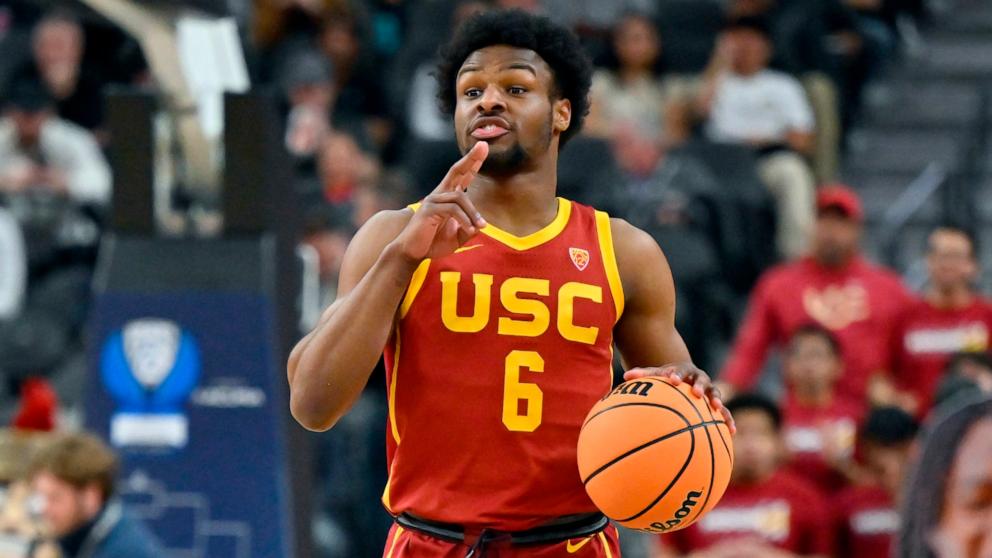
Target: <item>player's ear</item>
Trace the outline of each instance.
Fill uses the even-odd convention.
[[[569,128],[571,119],[572,109],[570,101],[563,98],[555,101],[553,107],[553,112],[554,128],[560,133],[565,131]]]

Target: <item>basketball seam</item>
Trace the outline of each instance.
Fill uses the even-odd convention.
[[[613,409],[630,406],[649,406],[667,409],[680,416],[687,425],[691,423],[686,419],[684,415],[677,410],[669,406],[657,403],[645,402],[628,402],[624,403],[619,403],[599,411],[586,419],[582,426],[582,429],[595,418]]]
[[[673,479],[660,495],[646,507],[639,512],[627,518],[617,519],[621,523],[632,521],[638,518],[655,506],[660,500],[664,498],[673,487],[687,468],[691,461],[694,454],[695,446],[695,435],[691,436],[691,445],[689,454],[678,472]]]
[[[727,454],[732,468],[734,460],[732,453],[730,450],[725,438],[718,427],[716,430],[719,436]],[[709,415],[711,419],[715,420],[715,416],[712,410],[708,404],[707,409]]]
[[[598,468],[587,477],[583,482],[584,486],[596,476],[618,462],[650,446],[683,433],[692,431],[699,428],[721,423],[723,421],[705,422],[693,425],[683,418],[687,425],[686,427],[676,431],[668,433],[658,438],[649,441],[627,451]]]
[[[697,519],[702,510],[706,509],[709,500],[712,493],[712,489],[715,478],[715,454],[713,446],[713,442],[707,428],[704,428],[710,448],[711,464],[711,470],[709,487],[704,500],[703,505],[697,508],[693,522]],[[704,417],[700,411],[684,393],[675,386],[667,382],[663,382],[674,390],[688,402],[694,409],[701,421]],[[710,412],[711,418],[714,418],[712,412]],[[708,403],[706,408],[710,409]]]

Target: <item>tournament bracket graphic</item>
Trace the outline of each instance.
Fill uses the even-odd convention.
[[[122,289],[98,291],[91,308],[88,358],[92,381],[86,383],[85,427],[108,439],[117,449],[121,462],[119,494],[130,511],[146,523],[172,558],[281,558],[293,556],[293,505],[289,481],[286,429],[285,364],[277,349],[272,299],[249,291],[175,290],[148,292]]]
[[[200,377],[201,362],[198,345],[193,336],[171,320],[155,318],[142,318],[127,322],[122,328],[109,336],[103,346],[100,362],[100,374],[104,386],[117,403],[117,408],[110,421],[110,439],[115,446],[144,446],[181,448],[187,445],[189,434],[189,424],[184,408]]]

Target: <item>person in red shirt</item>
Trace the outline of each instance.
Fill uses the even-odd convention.
[[[974,284],[979,270],[973,239],[968,231],[954,226],[943,226],[931,232],[928,242],[927,261],[930,281],[923,298],[905,309],[894,324],[886,373],[879,388],[873,390],[873,398],[883,403],[895,403],[919,417],[925,416],[931,405],[937,386],[952,355],[961,351],[980,352],[989,349],[992,332],[992,305],[974,292]],[[885,383],[891,384],[892,389],[886,389]]]
[[[817,218],[809,256],[776,267],[766,272],[758,281],[729,357],[719,377],[723,393],[751,389],[761,374],[769,349],[784,345],[799,327],[815,321],[833,332],[839,340],[844,358],[844,376],[838,386],[838,395],[864,403],[869,377],[882,366],[892,320],[912,299],[895,273],[868,262],[861,254],[859,245],[862,232],[863,210],[857,194],[845,186],[829,186],[821,189],[817,196]]]
[[[828,508],[821,495],[812,485],[786,470],[782,465],[783,443],[781,432],[782,418],[774,402],[764,396],[755,394],[741,394],[727,402],[726,406],[734,415],[737,427],[734,443],[734,466],[729,487],[716,507],[689,527],[657,537],[656,558],[683,556],[694,558],[772,558],[830,556],[832,549],[832,534]]]
[[[783,409],[783,428],[785,444],[790,456],[790,469],[814,484],[825,493],[832,493],[846,486],[848,480],[853,477],[853,457],[857,428],[863,416],[863,407],[847,399],[836,396],[835,387],[842,374],[843,368],[839,342],[829,330],[814,323],[798,328],[790,342],[782,365],[788,390]]]
[[[838,495],[834,502],[836,522],[836,555],[846,558],[873,558],[890,556],[893,541],[899,530],[900,523],[898,509],[904,478],[906,474],[912,445],[918,430],[918,424],[911,415],[896,407],[881,407],[871,411],[861,431],[860,450],[868,478],[866,483],[850,487]]]

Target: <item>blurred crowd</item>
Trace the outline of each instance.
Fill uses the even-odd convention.
[[[348,240],[376,211],[402,207],[431,191],[458,156],[450,118],[438,109],[433,71],[437,49],[461,21],[482,10],[512,8],[543,13],[575,30],[596,66],[588,126],[560,155],[559,194],[606,210],[648,231],[665,250],[678,285],[678,325],[698,364],[716,377],[738,416],[735,473],[724,503],[697,525],[651,544],[659,556],[883,556],[899,529],[908,456],[919,427],[944,403],[992,389],[989,350],[992,306],[973,290],[980,267],[973,233],[952,224],[935,229],[924,247],[931,278],[925,293],[909,293],[895,273],[869,262],[860,252],[866,217],[855,185],[836,185],[848,135],[874,85],[901,56],[905,30],[928,24],[923,1],[869,0],[289,0],[242,0],[239,22],[252,82],[274,92],[286,121],[282,140],[293,164],[295,194],[301,201],[300,243],[319,261],[322,309],[334,299],[336,279]],[[89,287],[112,190],[103,94],[114,86],[155,87],[137,43],[93,13],[19,0],[0,0],[0,268],[0,420],[20,433],[73,429],[86,373],[83,338]],[[317,437],[315,534],[320,556],[378,556],[390,519],[377,503],[385,479],[383,374],[376,374],[355,409],[331,432]],[[53,466],[8,475],[1,501],[28,499],[24,478],[42,490],[37,473]],[[111,508],[111,490],[102,490],[83,522],[90,527]],[[50,517],[46,539],[67,542]]]

